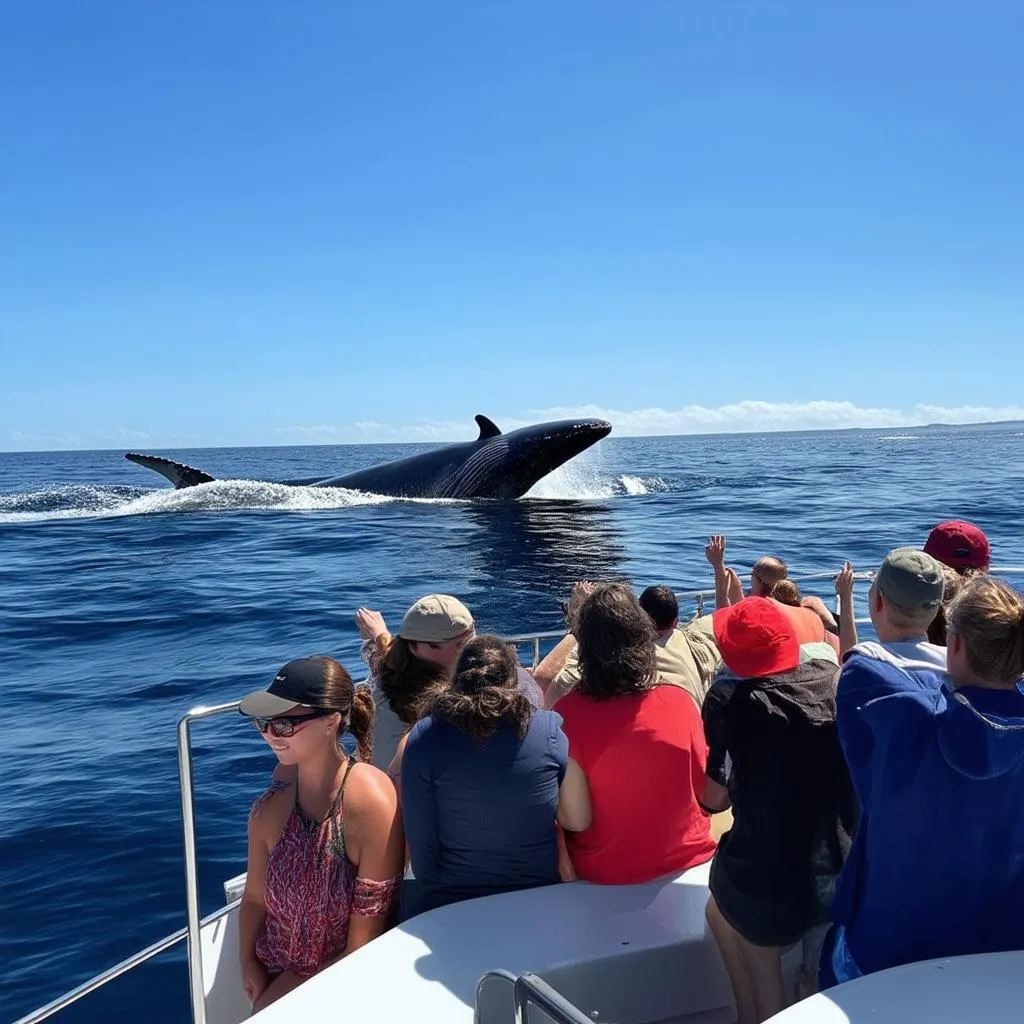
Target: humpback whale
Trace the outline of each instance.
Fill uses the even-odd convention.
[[[599,419],[564,420],[529,426],[504,433],[486,416],[475,416],[480,435],[472,441],[446,445],[438,449],[339,476],[277,481],[288,485],[345,488],[391,496],[404,497],[469,499],[474,498],[514,499],[526,493],[536,482],[610,433],[612,425]],[[203,471],[163,457],[130,452],[124,456],[135,463],[158,472],[179,489],[213,481],[213,477]]]

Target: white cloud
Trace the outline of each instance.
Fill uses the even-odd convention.
[[[862,428],[905,428],[935,423],[959,424],[1024,419],[1024,406],[973,406],[947,407],[919,404],[909,409],[858,406],[851,402],[822,400],[798,403],[747,400],[716,407],[694,405],[672,410],[657,408],[622,410],[589,405],[538,409],[494,419],[504,431],[546,420],[587,417],[606,419],[612,423],[615,435],[628,436]],[[277,435],[300,443],[331,442],[338,443],[466,440],[474,435],[475,426],[467,416],[466,421],[419,421],[409,424],[387,424],[376,421],[361,421],[351,425],[295,426],[276,429]]]
[[[625,410],[588,405],[522,410],[513,414],[491,416],[504,431],[547,420],[590,417],[609,420],[616,436],[628,436],[864,428],[910,428],[932,423],[960,424],[1024,419],[1024,406],[971,406],[949,407],[920,404],[908,409],[858,406],[851,402],[823,400],[800,403],[747,400],[716,407],[694,405],[672,410],[653,408]],[[396,443],[405,442],[438,443],[472,439],[477,433],[471,415],[462,420],[395,422],[368,420],[344,424],[295,425],[272,428],[273,441],[284,444]],[[0,447],[12,450],[71,449],[114,447],[201,447],[213,444],[240,445],[264,442],[268,439],[239,437],[216,439],[195,434],[171,435],[119,426],[72,433],[49,435],[12,430],[5,436],[0,432]]]

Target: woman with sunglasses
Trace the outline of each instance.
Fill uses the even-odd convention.
[[[240,953],[244,989],[256,1012],[299,985],[303,980],[373,939],[386,928],[403,872],[404,838],[394,788],[385,774],[368,763],[372,754],[373,700],[366,688],[355,688],[347,671],[330,657],[302,657],[283,666],[267,690],[254,692],[241,701],[240,712],[249,717],[288,772],[254,803],[249,820],[248,869],[239,918]],[[347,755],[338,740],[347,731],[356,738],[358,757]]]

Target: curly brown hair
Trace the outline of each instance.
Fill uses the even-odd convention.
[[[461,652],[449,686],[435,694],[430,712],[470,735],[476,745],[481,745],[503,725],[513,726],[519,738],[525,738],[534,708],[518,687],[516,655],[513,648],[496,636],[480,635],[467,643]]]
[[[447,683],[448,673],[442,666],[417,657],[411,650],[410,642],[400,637],[395,637],[391,641],[383,655],[377,674],[380,689],[394,713],[406,725],[415,724],[424,713],[436,690]]]
[[[651,621],[628,586],[616,583],[598,586],[586,599],[579,612],[576,632],[580,673],[579,691],[587,696],[598,699],[642,693],[654,685],[657,679],[655,632]]]

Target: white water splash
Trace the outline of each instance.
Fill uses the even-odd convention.
[[[97,518],[109,518],[166,513],[194,513],[251,510],[315,511],[385,503],[399,499],[339,488],[300,487],[250,480],[219,480],[179,490],[163,489],[134,494],[126,489],[87,485],[61,487],[32,492],[0,496],[0,522],[24,522]]]
[[[627,495],[642,495],[659,492],[666,489],[664,482],[659,478],[645,478],[634,476],[624,475],[619,478],[622,487]]]
[[[919,440],[921,439],[920,435],[902,433],[900,434],[882,435],[877,439],[883,441],[898,441]]]
[[[567,500],[600,500],[623,496],[636,496],[661,492],[669,489],[664,481],[657,477],[647,478],[636,476],[610,476],[601,472],[597,467],[584,461],[574,461],[559,467],[536,484],[527,493],[526,497],[533,498]]]
[[[136,488],[95,485],[69,485],[12,494],[0,494],[0,523],[20,523],[88,519],[106,519],[143,515],[224,512],[255,510],[309,512],[400,502],[423,504],[451,504],[453,499],[400,498],[340,488],[297,486],[253,480],[219,480],[186,488],[145,490]],[[527,492],[530,498],[570,500],[598,500],[655,493],[668,489],[662,479],[633,476],[612,476],[602,473],[597,466],[577,460],[555,470]]]

